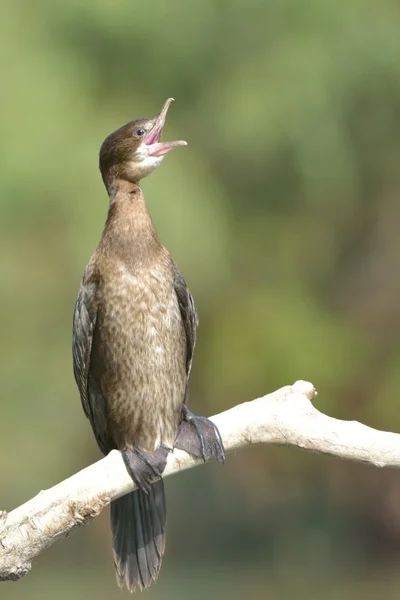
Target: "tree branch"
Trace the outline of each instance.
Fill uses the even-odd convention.
[[[326,416],[314,408],[310,401],[317,395],[312,383],[298,381],[292,386],[287,386],[273,393],[256,400],[239,405],[212,418],[219,429],[227,452],[231,452],[246,446],[260,443],[293,446],[314,452],[371,464],[381,467],[400,467],[400,435],[378,431],[358,423],[342,421]],[[74,528],[93,520],[109,502],[135,489],[118,451],[112,451],[108,456],[48,490],[40,492],[36,497],[9,513],[0,512],[0,580],[17,580],[31,569],[30,561],[59,538],[67,536]],[[184,470],[203,463],[182,451],[175,450],[169,457],[164,477]]]

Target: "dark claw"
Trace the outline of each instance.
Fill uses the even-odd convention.
[[[126,467],[130,476],[136,484],[138,488],[149,494],[151,483],[156,479],[161,477],[166,465],[169,449],[161,445],[155,452],[145,452],[138,448],[132,449],[128,447],[124,448],[122,452],[122,456]]]
[[[193,455],[201,458],[205,461],[210,458],[214,458],[219,462],[223,463],[225,460],[225,452],[221,436],[217,427],[207,417],[195,416],[185,405],[182,414],[183,419],[175,442],[174,447],[181,449]]]

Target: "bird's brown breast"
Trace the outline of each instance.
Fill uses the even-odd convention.
[[[131,268],[116,260],[102,275],[98,288],[98,317],[91,358],[91,374],[98,380],[106,405],[108,429],[117,447],[122,448],[126,445],[136,445],[144,450],[153,451],[162,442],[172,447],[176,436],[186,387],[186,373],[185,369],[186,347],[185,333],[173,283],[173,277],[166,271],[165,264],[153,264]]]

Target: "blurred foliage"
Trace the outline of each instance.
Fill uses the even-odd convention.
[[[191,404],[198,413],[214,413],[302,378],[312,380],[320,392],[316,405],[333,416],[359,420],[383,429],[399,430],[400,223],[400,7],[394,0],[269,0],[138,1],[126,0],[5,2],[0,23],[0,64],[2,80],[0,195],[0,320],[2,335],[0,370],[2,395],[0,453],[2,480],[0,507],[8,510],[99,457],[80,404],[71,369],[71,314],[82,271],[101,234],[108,203],[96,166],[98,147],[109,132],[132,118],[154,115],[169,94],[177,99],[170,112],[165,137],[188,140],[188,148],[177,151],[142,185],[161,238],[172,252],[195,295],[201,322],[193,375]],[[224,469],[214,464],[168,481],[169,530],[168,551],[159,583],[145,595],[149,598],[289,598],[398,598],[400,549],[400,481],[397,474],[282,449],[261,448],[230,457]],[[99,600],[121,597],[114,581],[107,514],[39,558],[26,580],[0,586],[5,600],[95,597]]]

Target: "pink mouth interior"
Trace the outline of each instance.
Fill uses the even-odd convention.
[[[156,124],[154,127],[146,137],[145,142],[146,145],[151,145],[158,142],[161,136],[162,128],[163,127]]]

